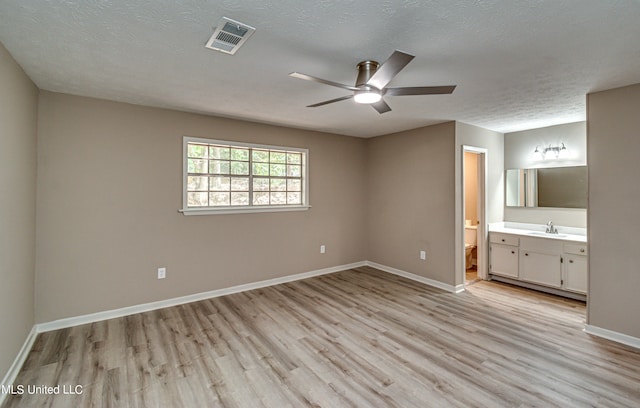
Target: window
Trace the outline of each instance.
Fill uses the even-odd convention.
[[[307,169],[308,151],[303,149],[184,137],[183,145],[183,213],[188,214],[202,214],[297,210],[308,208],[308,184]]]

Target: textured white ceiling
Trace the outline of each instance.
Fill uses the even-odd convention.
[[[501,132],[505,132],[585,120],[585,94],[640,82],[640,2],[636,0],[458,0],[307,0],[217,0],[1,0],[0,5],[0,40],[41,89],[54,91],[364,137],[390,133],[454,119]],[[396,48],[417,56],[392,82],[389,86],[459,85],[453,95],[386,97],[393,111],[380,115],[370,107],[349,100],[317,108],[305,108],[309,104],[346,95],[347,91],[288,77],[289,72],[296,71],[348,84],[355,83],[355,63],[369,58],[383,62]],[[253,26],[258,30],[234,56],[207,50],[204,45],[223,15]]]

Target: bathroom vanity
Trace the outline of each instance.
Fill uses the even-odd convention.
[[[588,252],[585,229],[562,227],[557,234],[545,233],[545,226],[515,223],[500,223],[490,226],[489,239],[490,243],[489,247],[490,255],[489,270],[490,278],[580,300],[586,300],[587,288],[587,260]]]

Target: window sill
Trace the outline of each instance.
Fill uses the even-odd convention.
[[[180,209],[177,211],[186,216],[199,215],[209,215],[232,214],[255,213],[283,212],[298,211],[305,211],[311,208],[309,204],[308,206],[280,206],[258,207],[247,208],[233,207],[228,207],[217,209],[208,208],[202,209],[188,208],[190,209]]]

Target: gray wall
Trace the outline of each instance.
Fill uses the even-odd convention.
[[[292,129],[46,92],[42,92],[39,111],[36,290],[36,322],[43,322],[192,294],[365,260],[367,248],[363,233],[366,225],[365,156],[364,139]],[[177,213],[182,203],[182,135],[309,148],[311,210],[296,212],[195,216],[185,216]],[[167,279],[156,280],[156,268],[167,267]],[[327,253],[320,255],[320,244],[326,245]]]
[[[36,155],[38,90],[13,59],[1,43],[0,45],[0,257],[0,379],[7,372],[31,329],[34,323],[34,273],[35,245]]]
[[[368,172],[368,224],[369,260],[451,285],[455,282],[453,270],[454,262],[454,247],[455,187],[454,170],[455,122],[447,123],[369,139],[367,145]],[[427,250],[426,262],[419,259],[419,250]]]
[[[640,183],[637,178],[640,173],[640,161],[638,157],[640,150],[640,84],[588,95],[588,108],[589,202],[589,285],[588,324],[640,338],[640,320],[637,315],[640,308],[640,266],[636,255],[640,225],[638,214],[640,199]]]
[[[458,164],[456,167],[457,174],[456,179],[461,178],[459,161],[462,160],[462,146],[472,146],[487,149],[487,190],[488,194],[487,199],[487,222],[491,223],[495,222],[499,222],[503,220],[504,183],[503,174],[505,156],[504,149],[504,142],[503,134],[460,122],[456,122],[456,160]]]
[[[504,169],[523,168],[534,168],[578,166],[587,164],[586,122],[573,123],[504,134]],[[551,220],[558,225],[586,228],[587,219],[587,211],[583,209],[526,208],[504,207],[504,221],[544,224]],[[559,145],[563,142],[568,148],[569,157],[565,159],[541,160],[534,158],[533,153],[536,146]]]
[[[461,165],[463,157],[463,146],[468,146],[486,149],[487,170],[486,179],[486,189],[487,193],[486,202],[486,223],[500,222],[503,218],[504,183],[503,179],[504,159],[504,142],[503,134],[456,121],[455,164],[455,215],[454,223],[455,227],[455,249],[456,253],[455,272],[455,279],[456,285],[464,284],[464,266],[465,262],[464,245],[464,229],[462,217],[463,196],[462,192],[464,187],[462,178]],[[484,256],[484,260],[488,262],[488,245],[486,245],[488,228],[485,228],[484,236],[477,236],[484,251],[478,256]],[[484,267],[489,263],[483,262]]]
[[[462,143],[490,148],[488,222],[502,220],[502,135],[465,124],[447,123],[367,140],[231,120],[47,92],[42,92],[40,100],[38,158],[38,222],[36,272],[36,322],[42,322],[134,305],[360,261],[367,259],[451,285],[458,283],[454,271],[456,249],[451,245],[464,237],[456,232],[456,196],[463,189],[456,164]],[[310,148],[310,211],[300,212],[185,217],[177,212],[181,205],[181,135]],[[155,280],[156,268],[168,267],[167,280]],[[427,261],[419,260],[419,250],[427,250]],[[321,243],[328,247],[325,256],[318,253]]]

